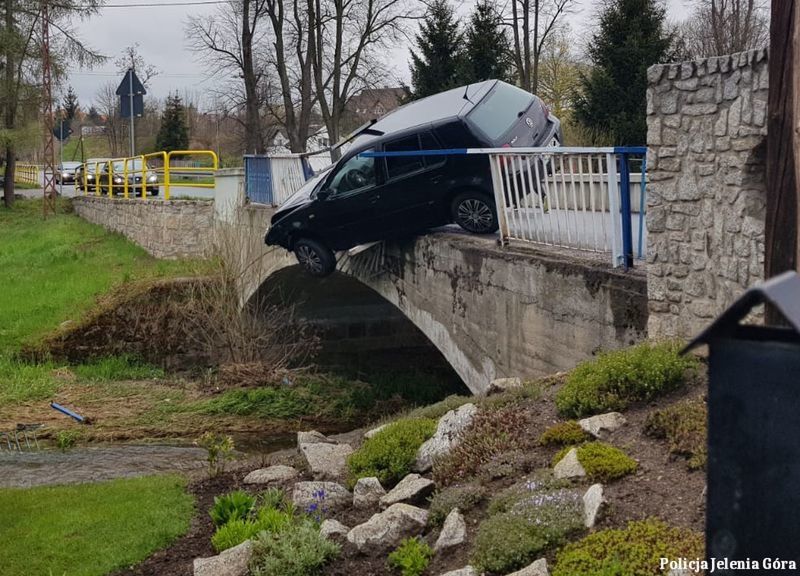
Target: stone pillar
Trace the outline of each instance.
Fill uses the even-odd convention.
[[[763,49],[733,55],[680,63],[652,66],[648,71],[647,111],[649,180],[647,225],[648,231],[648,257],[649,337],[691,338],[708,325],[709,321],[724,310],[747,288],[763,278],[764,258],[765,182],[765,148],[768,84],[768,52]]]

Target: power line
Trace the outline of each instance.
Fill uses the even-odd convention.
[[[235,0],[188,0],[177,2],[154,2],[123,4],[105,4],[100,6],[84,5],[71,6],[72,8],[79,9],[93,9],[114,8],[165,7],[195,6],[231,4]]]

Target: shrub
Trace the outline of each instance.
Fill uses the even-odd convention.
[[[570,487],[570,481],[565,479],[555,479],[549,471],[544,472],[536,475],[524,482],[513,485],[501,491],[492,498],[487,509],[487,514],[490,516],[511,511],[517,504],[534,494]]]
[[[529,483],[516,494],[495,506],[495,513],[480,524],[470,562],[480,571],[504,574],[514,571],[530,563],[544,550],[563,543],[569,535],[583,529],[583,504],[581,495],[570,490],[539,491],[541,486]]]
[[[705,468],[707,457],[707,407],[704,401],[700,399],[694,399],[681,402],[671,407],[651,413],[646,420],[644,430],[647,435],[657,438],[667,439],[671,453],[689,458],[687,464],[690,469],[696,469]]]
[[[317,526],[312,520],[300,519],[279,532],[271,533],[266,531],[259,533],[254,542],[254,552],[250,567],[252,576],[311,576],[319,574],[323,566],[340,553],[340,546],[321,535]]]
[[[213,506],[209,513],[215,526],[219,527],[223,526],[233,520],[243,520],[248,517],[255,504],[255,498],[241,490],[237,490],[224,495],[215,497]]]
[[[602,442],[590,442],[577,447],[577,457],[590,479],[607,482],[620,478],[635,471],[638,466],[637,462],[618,449]],[[567,446],[554,456],[554,464],[561,460],[571,448]]]
[[[389,555],[388,560],[389,567],[398,569],[402,576],[419,576],[424,572],[428,565],[433,554],[433,552],[429,545],[418,538],[405,538],[399,547]]]
[[[554,425],[547,429],[539,438],[539,444],[547,446],[551,445],[568,446],[582,443],[591,439],[591,436],[581,428],[579,424],[574,420],[568,420]]]
[[[197,444],[201,447],[206,449],[210,475],[215,476],[223,472],[226,460],[233,459],[234,442],[231,436],[224,436],[210,432],[206,432],[197,440]]]
[[[629,523],[625,529],[609,529],[596,532],[577,542],[569,544],[558,552],[552,576],[597,575],[653,576],[655,574],[666,574],[669,570],[659,571],[660,558],[702,558],[704,554],[703,535],[687,529],[670,527],[655,518]]]
[[[56,433],[56,446],[60,451],[65,452],[74,447],[80,437],[80,433],[73,430],[61,430]]]
[[[285,492],[279,488],[274,487],[266,490],[259,495],[260,506],[264,508],[280,510],[285,510],[287,503]]]
[[[213,546],[217,552],[230,548],[254,537],[261,532],[278,533],[290,528],[294,519],[292,514],[271,508],[261,508],[254,518],[238,518],[232,519],[217,529],[211,540]]]
[[[417,418],[410,418],[396,421],[365,441],[363,445],[348,458],[351,486],[358,478],[376,476],[384,486],[395,484],[410,472],[419,448],[436,430],[437,422],[431,419]]]
[[[675,342],[656,344],[644,343],[627,349],[605,353],[593,360],[582,363],[570,373],[565,384],[556,395],[556,406],[562,415],[570,417],[580,417],[612,410],[623,410],[632,402],[642,400],[646,401],[677,388],[683,381],[687,370],[695,368],[699,363],[694,357],[679,355],[680,345]]]
[[[219,527],[211,538],[211,542],[214,550],[218,553],[238,545],[254,537],[260,530],[258,524],[250,520],[238,519],[234,519]]]
[[[473,483],[463,485],[448,487],[436,492],[431,498],[430,503],[428,521],[429,525],[434,526],[438,526],[442,524],[447,516],[453,509],[457,508],[462,512],[468,511],[476,506],[485,498],[486,492],[484,488],[478,484]]]
[[[503,453],[525,448],[525,440],[528,435],[528,422],[524,413],[513,406],[505,406],[495,410],[483,410],[477,413],[470,426],[464,433],[460,443],[447,454],[434,462],[433,473],[436,484],[445,486],[462,481],[475,475],[479,470],[482,464]]]

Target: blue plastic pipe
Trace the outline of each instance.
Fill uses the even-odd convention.
[[[50,407],[72,418],[81,423],[85,423],[85,418],[63,406],[54,402],[51,402]]]

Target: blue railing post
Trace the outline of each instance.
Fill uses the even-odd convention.
[[[630,177],[629,154],[623,150],[619,155],[620,161],[620,183],[622,230],[623,254],[623,265],[626,270],[633,266],[633,249],[632,226],[632,218],[630,188]]]

